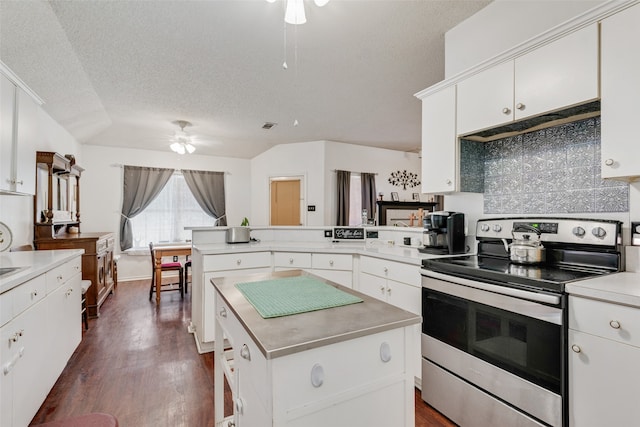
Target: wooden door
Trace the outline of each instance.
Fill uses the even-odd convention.
[[[290,180],[277,180],[271,181],[271,204],[270,225],[280,226],[285,225],[301,225],[300,216],[300,202],[301,198],[300,189],[300,179],[292,179]]]

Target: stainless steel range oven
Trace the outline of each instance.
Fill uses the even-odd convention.
[[[519,218],[486,219],[478,221],[476,233],[478,244],[477,255],[423,260],[422,271],[422,399],[462,426],[567,426],[567,297],[563,289],[566,283],[621,270],[620,240],[621,223],[617,221],[551,218]],[[531,238],[540,239],[544,248],[544,260],[524,265],[511,262],[510,251],[513,240],[524,241]]]

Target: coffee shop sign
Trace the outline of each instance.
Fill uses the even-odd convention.
[[[338,239],[353,240],[360,240],[364,239],[364,228],[334,228],[334,238]]]

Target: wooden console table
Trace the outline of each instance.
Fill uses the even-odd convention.
[[[156,301],[159,305],[161,298],[162,268],[162,257],[183,256],[191,255],[191,245],[183,244],[179,245],[153,246],[154,253],[156,286]]]

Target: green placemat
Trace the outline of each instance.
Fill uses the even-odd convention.
[[[235,285],[263,318],[270,318],[284,316],[318,310],[346,305],[362,302],[363,300],[319,280],[305,276],[299,276],[254,282],[239,283]]]

